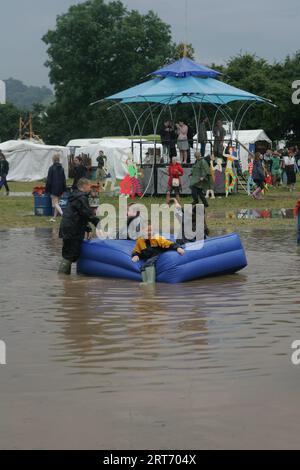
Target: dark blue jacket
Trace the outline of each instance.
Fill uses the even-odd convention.
[[[79,180],[82,178],[86,178],[87,174],[87,168],[82,164],[81,164],[77,166],[74,166],[74,179],[72,187],[73,190],[78,189],[77,185]]]
[[[263,166],[261,161],[260,160],[258,161],[254,161],[253,168],[252,177],[254,181],[264,181],[265,177]]]
[[[61,164],[59,163],[54,163],[49,169],[47,178],[46,189],[46,193],[48,193],[54,196],[56,196],[60,197],[66,190],[66,179],[64,170]]]
[[[9,164],[7,160],[0,160],[0,177],[7,177],[9,170]]]
[[[99,222],[99,220],[94,214],[89,205],[89,199],[87,194],[78,190],[74,190],[69,197],[68,202],[63,214],[59,232],[60,238],[67,239],[73,239],[82,240],[86,232],[92,231],[89,227],[89,222],[97,226]]]

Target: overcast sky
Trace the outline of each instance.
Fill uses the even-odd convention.
[[[299,40],[300,10],[299,0],[252,0],[245,2],[241,0],[188,0],[188,41],[194,45],[198,61],[208,65],[212,62],[223,63],[232,56],[242,51],[255,53],[270,60],[281,59],[287,54],[295,52],[300,46]],[[49,85],[48,72],[44,65],[46,58],[46,52],[41,38],[48,29],[55,26],[56,15],[63,13],[73,4],[82,3],[78,0],[0,0],[0,78],[5,79],[11,77],[23,80],[26,84],[41,85]],[[127,6],[143,12],[153,8],[162,19],[172,26],[173,36],[176,41],[183,41],[185,37],[185,0],[123,0]]]

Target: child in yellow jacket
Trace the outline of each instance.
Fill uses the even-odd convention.
[[[158,235],[154,235],[151,224],[148,224],[147,229],[147,237],[142,237],[138,238],[134,249],[132,253],[132,260],[135,264],[141,260],[146,260],[141,270],[143,284],[155,283],[156,277],[155,265],[160,254],[165,251],[172,250],[177,251],[177,254],[184,255],[184,251],[177,243],[170,241],[163,237]]]

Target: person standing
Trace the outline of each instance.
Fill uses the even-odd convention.
[[[264,169],[261,156],[259,153],[256,153],[254,158],[252,176],[253,180],[257,186],[256,190],[252,193],[252,197],[255,199],[261,199],[261,194],[264,189],[265,172]]]
[[[295,146],[294,152],[294,156],[295,158],[296,164],[299,170],[300,170],[300,150],[298,146]]]
[[[271,164],[272,160],[271,160],[273,153],[271,149],[268,149],[264,155],[263,160],[267,173],[270,173],[271,171]]]
[[[196,161],[192,169],[190,186],[192,193],[193,200],[193,204],[198,204],[200,199],[203,204],[207,209],[208,203],[205,196],[207,191],[210,187],[210,177],[211,173],[210,171],[210,167],[206,160],[202,158],[200,152],[196,152],[195,155]]]
[[[223,124],[222,120],[218,120],[213,130],[214,142],[214,155],[217,157],[223,157],[224,149],[224,142],[226,135],[226,131],[224,127],[223,128]]]
[[[78,189],[77,186],[79,180],[83,178],[86,178],[87,174],[87,170],[83,163],[83,161],[81,157],[79,156],[74,158],[74,178],[72,186],[72,190],[74,190]]]
[[[280,155],[278,152],[274,152],[272,156],[270,157],[271,159],[271,167],[272,183],[274,187],[279,186],[281,181],[281,164]]]
[[[207,117],[206,117],[202,119],[199,126],[198,137],[198,141],[200,145],[200,152],[202,157],[206,156],[205,155],[206,146],[207,142],[207,125],[209,121]]]
[[[61,197],[66,190],[66,179],[64,170],[60,162],[60,154],[55,154],[52,159],[53,165],[49,168],[48,173],[46,184],[46,190],[45,188],[46,193],[51,195],[52,205],[54,212],[54,216],[51,220],[51,222],[55,222],[58,215],[62,216],[63,212],[59,205],[59,201]]]
[[[248,196],[251,196],[254,187],[253,172],[254,162],[254,158],[253,154],[250,154],[248,161],[248,171],[247,188],[247,192]]]
[[[180,154],[180,159],[182,164],[186,164],[187,163],[187,159],[189,147],[188,134],[188,126],[182,121],[181,121],[176,125],[177,131],[177,136],[178,136],[177,140],[177,144]]]
[[[168,181],[167,200],[167,204],[169,204],[171,195],[173,192],[175,195],[176,200],[180,203],[181,180],[181,176],[185,175],[184,174],[184,171],[180,163],[178,163],[177,158],[178,157],[173,157],[170,165],[168,169],[168,174],[169,178]]]
[[[296,178],[296,161],[294,155],[290,152],[289,155],[284,157],[283,163],[285,171],[286,171],[287,179],[287,185],[290,191],[294,191],[295,190]]]
[[[187,163],[191,164],[191,154],[194,147],[194,137],[195,133],[191,125],[187,124],[188,128],[188,134],[187,134],[189,146],[187,158]]]
[[[171,121],[165,121],[163,127],[160,131],[161,142],[163,147],[163,155],[165,156],[171,161],[172,157],[176,156],[177,155],[175,143],[176,139],[176,135],[173,127]]]
[[[105,156],[103,151],[100,151],[98,156],[96,160],[98,165],[97,168],[96,177],[97,181],[101,186],[101,190],[103,190],[105,183],[106,178],[105,165],[107,162],[107,157]]]
[[[99,218],[95,217],[93,211],[89,205],[88,193],[90,192],[91,184],[89,180],[84,177],[77,182],[78,189],[74,190],[70,197],[62,218],[59,232],[59,236],[63,239],[62,256],[63,258],[60,264],[58,273],[63,274],[70,274],[72,263],[77,262],[80,256],[82,242],[85,238],[90,240],[92,231],[89,225],[90,222],[96,227],[100,222]]]
[[[0,191],[2,188],[2,186],[4,186],[6,190],[6,195],[9,196],[9,187],[7,181],[7,176],[9,172],[9,164],[5,157],[5,155],[0,151]]]

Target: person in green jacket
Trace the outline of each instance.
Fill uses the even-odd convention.
[[[280,155],[278,152],[274,152],[271,158],[270,157],[271,163],[271,170],[273,185],[274,187],[279,185],[281,181],[281,164]]]
[[[209,165],[205,159],[201,157],[200,152],[196,152],[195,155],[196,161],[192,169],[191,177],[190,186],[192,193],[193,200],[193,204],[198,204],[200,199],[204,206],[208,208],[208,203],[205,196],[208,189],[210,189],[211,183],[210,185],[211,174]]]

